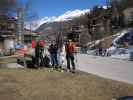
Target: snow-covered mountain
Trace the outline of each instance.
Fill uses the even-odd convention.
[[[51,16],[49,17],[47,16],[39,19],[31,22],[31,25],[33,26],[31,26],[34,31],[36,29],[39,28],[39,26],[45,23],[57,22],[61,21],[65,21],[73,19],[73,18],[78,17],[85,14],[85,13],[90,12],[90,9],[86,9],[82,10],[77,9],[72,11],[71,10],[66,12],[63,14],[59,16]],[[28,28],[30,28],[30,23],[27,23],[26,28],[30,29]]]
[[[32,23],[32,26],[31,26],[34,31],[35,29],[40,28],[38,27],[45,23],[55,22],[64,21],[70,20],[76,17],[78,17],[85,14],[85,13],[89,13],[90,11],[90,9],[85,9],[79,10],[81,9],[77,9],[73,10],[69,10],[67,11],[63,14],[59,16],[46,16],[37,20],[36,20],[30,23]],[[27,23],[26,28],[28,28],[29,30],[30,27],[29,23]],[[103,9],[107,9],[107,6],[103,6],[102,5]],[[101,7],[100,5],[99,7]]]

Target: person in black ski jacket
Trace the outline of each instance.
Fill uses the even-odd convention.
[[[54,43],[53,43],[49,46],[49,50],[51,58],[51,63],[53,67],[57,67],[58,65],[57,53],[58,49],[57,45]]]

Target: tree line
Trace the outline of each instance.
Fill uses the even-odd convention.
[[[131,27],[133,26],[133,22],[129,23],[128,25],[126,24],[125,23],[124,17],[125,19],[124,13],[123,13],[125,9],[130,8],[132,8],[133,6],[133,0],[111,0],[108,5],[104,7],[95,5],[91,10],[90,8],[90,12],[89,12],[84,15],[80,15],[82,16],[73,19],[73,22],[78,23],[76,24],[84,25],[84,27],[88,29],[87,35],[88,33],[89,39],[90,41],[97,40],[105,37],[108,36],[115,34],[118,30],[119,31],[124,28]]]

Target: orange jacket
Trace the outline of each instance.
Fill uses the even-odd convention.
[[[74,42],[73,41],[70,45],[70,43],[66,44],[65,49],[67,54],[68,53],[75,53],[76,51],[76,46]]]

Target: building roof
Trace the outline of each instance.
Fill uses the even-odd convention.
[[[17,18],[16,18],[12,16],[0,15],[0,19],[5,19],[7,21],[17,21]]]

